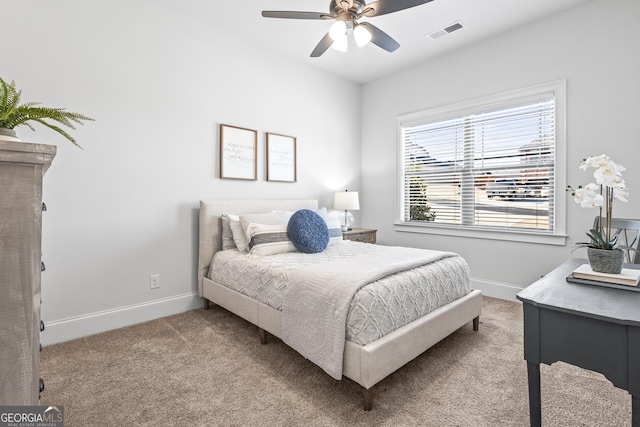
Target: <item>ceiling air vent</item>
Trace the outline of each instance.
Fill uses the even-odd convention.
[[[448,26],[444,28],[431,33],[429,35],[432,39],[436,39],[442,37],[460,29],[464,28],[464,25],[459,21],[455,23]]]

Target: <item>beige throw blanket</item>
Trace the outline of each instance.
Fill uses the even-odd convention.
[[[346,329],[346,321],[351,300],[358,290],[369,283],[400,271],[412,269],[456,254],[452,253],[419,249],[376,245],[372,253],[357,255],[353,257],[332,261],[330,270],[326,265],[309,265],[288,273],[288,285],[284,295],[282,311],[283,315],[282,331],[283,341],[305,357],[319,366],[335,379],[341,379]]]

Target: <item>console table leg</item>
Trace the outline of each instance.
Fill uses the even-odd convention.
[[[640,397],[632,395],[632,427],[640,427]]]
[[[531,427],[541,427],[541,401],[540,378],[540,365],[538,364],[527,362],[529,396],[530,418],[530,423]]]

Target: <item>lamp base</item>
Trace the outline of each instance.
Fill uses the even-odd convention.
[[[343,214],[342,215],[342,221],[341,227],[342,231],[348,231],[352,229],[352,226],[354,222],[354,218],[350,211],[345,210]]]

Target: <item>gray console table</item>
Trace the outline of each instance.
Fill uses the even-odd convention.
[[[640,292],[614,289],[585,284],[568,283],[565,278],[579,266],[588,261],[581,259],[571,259],[519,293],[516,297],[523,302],[524,318],[524,357],[527,362],[529,392],[530,426],[541,426],[540,362],[548,365],[560,361],[601,373],[617,387],[628,391],[632,397],[632,427],[640,427]],[[625,265],[625,268],[640,268],[640,265]]]

